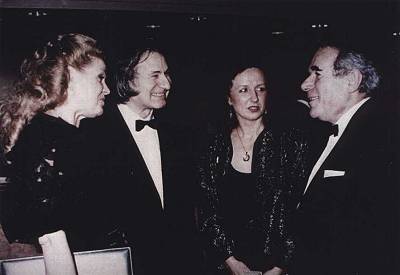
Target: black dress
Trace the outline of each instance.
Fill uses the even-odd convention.
[[[308,145],[302,132],[295,128],[283,129],[266,127],[260,134],[254,142],[251,175],[243,175],[234,171],[231,165],[233,150],[229,130],[222,130],[211,136],[211,140],[201,155],[198,167],[199,187],[198,219],[202,242],[205,252],[207,269],[215,274],[226,271],[224,261],[231,256],[247,258],[250,267],[265,272],[268,268],[276,266],[285,269],[290,263],[295,249],[291,231],[291,217],[297,203],[300,191],[304,189],[308,168],[306,158]]]
[[[107,229],[96,226],[95,215],[96,209],[91,209],[90,187],[86,179],[91,172],[87,170],[87,163],[81,146],[83,138],[81,131],[77,128],[61,119],[44,114],[38,114],[25,126],[12,150],[6,155],[7,161],[7,184],[1,202],[1,222],[6,236],[10,243],[14,242],[29,243],[38,245],[38,237],[59,230],[65,230],[70,247],[75,251],[109,247],[112,236],[107,234]]]
[[[257,193],[256,184],[256,177],[251,173],[244,173],[237,171],[234,167],[230,166],[225,177],[218,189],[219,195],[221,202],[221,211],[224,218],[224,227],[235,243],[233,254],[237,260],[244,262],[251,270],[267,270],[273,267],[272,263],[268,261],[263,251],[263,243],[259,241],[263,239],[263,232],[262,227],[257,223],[258,217],[263,216],[263,210],[259,203],[256,202]]]

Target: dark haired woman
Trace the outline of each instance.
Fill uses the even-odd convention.
[[[266,115],[268,92],[265,74],[258,66],[241,66],[232,74],[227,99],[230,106],[230,126],[214,135],[201,159],[199,170],[201,190],[199,212],[200,228],[205,244],[209,269],[213,270],[213,274],[245,274],[251,271],[257,271],[261,274],[282,274],[292,256],[294,245],[288,228],[290,211],[295,203],[290,203],[291,195],[305,179],[305,164],[303,160],[306,144],[302,139],[301,133],[293,129],[286,130],[272,126]]]
[[[23,61],[21,68],[21,77],[14,90],[0,105],[1,141],[6,154],[8,183],[2,201],[1,214],[1,222],[7,238],[11,242],[38,244],[38,238],[43,235],[61,230],[65,231],[72,249],[75,250],[88,249],[88,233],[83,231],[90,217],[85,215],[88,191],[81,179],[81,175],[89,171],[82,171],[83,161],[79,154],[79,149],[82,138],[79,129],[81,119],[95,117],[102,114],[105,97],[110,92],[105,82],[105,64],[103,60],[103,53],[98,47],[95,40],[82,34],[59,35],[54,41],[48,42]]]

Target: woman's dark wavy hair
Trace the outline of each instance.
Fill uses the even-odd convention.
[[[128,58],[121,60],[117,63],[114,75],[114,81],[115,91],[114,98],[117,103],[124,103],[128,101],[132,97],[138,95],[138,92],[134,90],[131,86],[131,82],[135,79],[136,75],[136,66],[141,63],[145,61],[150,55],[152,53],[156,52],[164,56],[162,52],[158,48],[152,47],[144,47],[135,50],[132,56]]]
[[[28,122],[38,113],[53,109],[58,106],[64,103],[67,97],[67,91],[70,78],[68,65],[80,71],[93,61],[93,58],[97,58],[104,59],[103,53],[98,47],[96,42],[93,38],[80,34],[69,33],[71,34],[58,35],[55,39],[48,42],[43,46],[34,51],[32,55],[24,60],[20,68],[20,77],[14,86],[14,90],[1,100],[0,105],[0,124],[1,130],[0,137],[2,149],[6,152],[10,150],[15,143],[21,131]]]

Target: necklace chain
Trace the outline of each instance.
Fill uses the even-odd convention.
[[[237,134],[240,142],[242,146],[244,151],[245,151],[245,153],[242,159],[242,160],[246,162],[249,161],[251,156],[250,157],[249,150],[246,150],[246,149],[242,140],[236,127],[235,129]],[[261,123],[260,125],[257,129],[255,133],[251,138],[252,141],[254,138],[257,134],[262,125]]]

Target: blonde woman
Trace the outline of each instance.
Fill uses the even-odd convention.
[[[105,80],[105,66],[103,54],[94,39],[81,34],[63,34],[36,50],[32,55],[24,60],[21,66],[21,77],[14,90],[0,105],[1,141],[6,155],[8,180],[1,207],[1,222],[7,239],[11,242],[38,244],[38,237],[64,229],[72,250],[88,249],[89,234],[83,230],[90,219],[87,209],[87,191],[80,177],[88,171],[82,171],[83,160],[79,155],[79,146],[82,139],[79,129],[80,121],[84,118],[96,117],[102,114],[105,96],[110,93]]]

